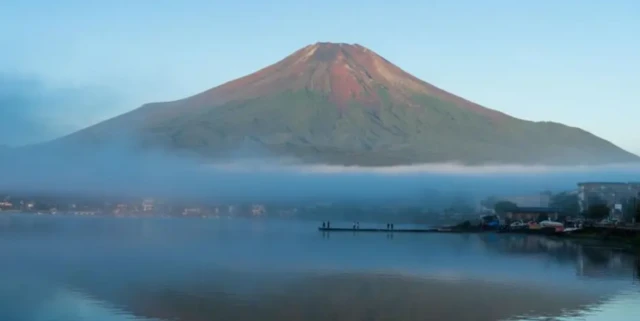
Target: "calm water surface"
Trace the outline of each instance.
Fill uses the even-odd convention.
[[[181,320],[188,321],[221,320],[240,321],[247,320],[274,321],[279,320],[529,320],[640,320],[639,262],[635,257],[609,248],[584,246],[575,243],[531,236],[485,235],[448,235],[364,233],[320,233],[315,222],[272,220],[204,219],[67,218],[0,214],[0,321],[100,321]]]

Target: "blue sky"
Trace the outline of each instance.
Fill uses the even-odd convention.
[[[567,0],[509,1],[505,0],[365,1],[296,1],[114,0],[101,2],[73,0],[3,0],[0,4],[0,86],[0,119],[5,119],[0,135],[0,144],[53,137],[135,108],[144,103],[182,98],[252,72],[276,61],[304,46],[319,41],[358,43],[370,48],[407,71],[426,81],[481,104],[525,119],[556,121],[583,128],[636,153],[640,153],[640,41],[640,0]],[[17,126],[18,121],[6,122],[9,114],[21,117],[32,126]]]

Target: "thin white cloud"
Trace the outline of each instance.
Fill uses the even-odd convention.
[[[562,173],[576,173],[594,171],[636,171],[640,173],[640,163],[619,164],[596,166],[558,166],[536,165],[502,164],[491,164],[475,166],[469,166],[458,163],[440,163],[377,167],[349,166],[328,165],[324,164],[306,165],[296,164],[289,161],[279,163],[266,161],[233,161],[235,162],[211,164],[212,168],[235,172],[292,172],[296,173],[333,174],[345,173],[364,174],[395,175],[438,174],[463,175],[519,174]]]

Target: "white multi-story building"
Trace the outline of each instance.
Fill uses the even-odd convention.
[[[578,184],[578,199],[581,212],[582,211],[586,211],[594,202],[600,202],[604,203],[613,209],[623,210],[623,206],[628,206],[629,200],[640,197],[640,183],[608,182],[583,182]]]

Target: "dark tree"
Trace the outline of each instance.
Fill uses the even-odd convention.
[[[539,222],[545,221],[550,219],[549,215],[547,214],[540,214],[540,215],[537,220]]]
[[[594,204],[589,207],[588,212],[588,217],[592,219],[599,220],[606,218],[610,213],[610,208],[605,204]]]
[[[624,201],[623,206],[623,213],[626,219],[627,218],[636,218],[639,208],[640,204],[638,204],[638,199],[634,197],[633,197]]]
[[[494,206],[495,212],[499,214],[502,214],[516,211],[518,208],[517,204],[514,203],[509,201],[498,201]]]

